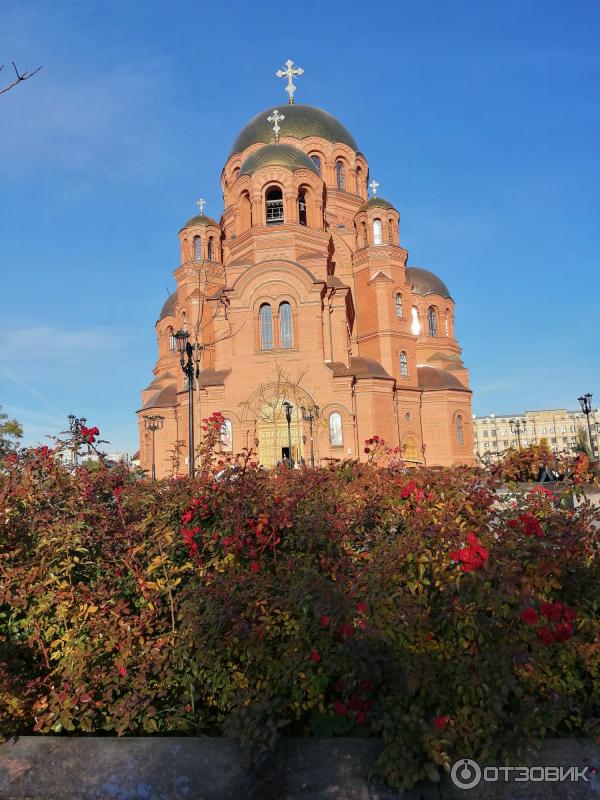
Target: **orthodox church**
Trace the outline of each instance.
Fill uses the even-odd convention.
[[[174,272],[176,287],[161,309],[156,326],[158,353],[152,382],[142,391],[142,406],[138,413],[141,465],[149,474],[154,463],[157,477],[187,471],[190,426],[196,446],[202,437],[202,419],[217,411],[225,417],[220,446],[225,454],[252,448],[265,468],[286,460],[320,466],[335,460],[367,458],[364,441],[378,434],[392,448],[398,447],[406,464],[446,465],[474,463],[471,399],[467,373],[455,335],[455,306],[445,281],[425,268],[408,265],[408,252],[400,243],[398,209],[377,193],[379,183],[369,180],[369,165],[352,133],[337,119],[322,109],[294,102],[294,77],[303,73],[290,62],[276,74],[287,79],[288,103],[261,111],[244,126],[233,143],[220,178],[225,207],[218,221],[204,213],[204,200],[199,201],[199,212],[179,230],[180,263]],[[182,370],[178,344],[185,341],[193,372]]]

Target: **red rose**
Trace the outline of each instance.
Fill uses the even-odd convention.
[[[546,618],[554,621],[558,621],[562,615],[562,611],[561,604],[548,602],[543,602],[540,606],[540,613]]]
[[[365,446],[364,451],[366,454],[370,453],[370,448]]]
[[[554,632],[546,628],[540,628],[537,632],[538,638],[543,644],[548,645],[552,644],[555,640],[555,636]]]
[[[259,563],[255,561],[251,561],[250,564],[250,568],[251,572],[255,574],[259,572],[260,570],[260,565]]]
[[[127,671],[125,667],[124,666],[120,666],[118,669],[118,674],[122,677],[124,677],[127,673]]]
[[[330,618],[328,615],[324,614],[322,616],[321,614],[320,622],[321,626],[326,628],[329,627],[330,623]]]
[[[367,609],[367,604],[363,601],[359,601],[356,605],[356,609],[358,613],[362,614],[366,613]]]
[[[573,627],[571,623],[567,622],[563,622],[556,626],[556,641],[560,642],[564,642],[572,636],[573,632]]]
[[[188,523],[192,520],[193,514],[191,510],[187,510],[183,515],[181,520],[182,524],[186,525]]]
[[[344,638],[349,638],[353,635],[354,629],[350,624],[345,623],[340,626],[340,635]]]
[[[362,726],[366,724],[366,714],[362,711],[360,711],[356,713],[355,720],[357,724]]]
[[[434,718],[434,724],[437,729],[443,732],[447,726],[450,719],[446,714],[445,716],[438,716]]]
[[[406,499],[412,495],[416,488],[416,484],[414,480],[412,480],[402,488],[401,491],[401,498]]]
[[[536,610],[532,607],[528,607],[521,612],[521,620],[529,625],[533,625],[539,621],[539,616]]]
[[[334,707],[335,713],[339,715],[340,716],[346,716],[347,712],[347,710],[346,706],[343,702],[338,700],[334,703]]]
[[[315,663],[319,663],[321,661],[321,657],[318,651],[314,650],[313,649],[310,656],[310,660]]]

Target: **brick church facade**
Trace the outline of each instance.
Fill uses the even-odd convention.
[[[187,472],[188,396],[174,333],[187,330],[199,371],[193,394],[196,444],[202,435],[202,418],[218,410],[226,418],[221,445],[224,452],[238,453],[245,447],[254,448],[266,468],[291,455],[294,460],[309,463],[311,435],[301,409],[313,410],[312,449],[316,465],[335,459],[365,458],[363,441],[377,433],[391,447],[399,447],[405,462],[444,465],[474,463],[471,403],[468,375],[455,334],[455,306],[445,282],[429,271],[408,265],[408,253],[399,238],[399,213],[391,202],[369,192],[369,165],[350,132],[335,118],[319,108],[292,103],[258,113],[238,134],[221,175],[224,209],[219,222],[203,213],[190,219],[179,232],[180,264],[174,272],[176,288],[164,303],[155,327],[159,350],[152,382],[142,392],[142,408],[138,411],[141,467],[150,471],[153,445],[143,417],[161,415],[163,427],[155,432],[156,477],[172,474],[174,457],[178,472]],[[289,432],[283,403],[293,406]]]

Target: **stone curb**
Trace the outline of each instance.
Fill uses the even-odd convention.
[[[238,747],[227,739],[212,737],[134,737],[128,738],[23,736],[0,745],[0,800],[401,800],[481,800],[545,800],[600,799],[600,774],[588,773],[589,782],[482,782],[471,790],[457,788],[445,774],[440,784],[423,784],[403,795],[368,781],[368,771],[383,747],[379,740],[348,738],[316,739],[283,738],[279,747],[258,770],[245,770]],[[541,752],[527,761],[530,766],[600,767],[600,749],[589,739],[555,739],[544,742]]]

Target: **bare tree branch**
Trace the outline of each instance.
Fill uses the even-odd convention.
[[[20,74],[14,62],[12,62],[16,77],[14,81],[3,88],[0,89],[0,94],[6,93],[20,83],[32,77],[41,70],[41,66],[32,71],[26,71]],[[4,67],[4,65],[0,65],[0,72]]]

